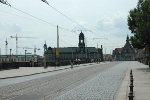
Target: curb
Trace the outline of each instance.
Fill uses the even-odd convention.
[[[16,78],[19,77],[32,76],[33,75],[45,73],[57,71],[66,69],[70,69],[72,67],[67,67],[69,68],[65,68],[53,70],[50,71],[40,72],[35,73],[26,75],[19,75],[21,76],[17,75],[19,76],[14,76],[10,77],[0,78],[1,79]],[[73,66],[76,67],[81,67],[79,66]],[[82,66],[88,66],[86,65],[82,64],[84,65]],[[94,65],[92,64],[87,64],[90,65]]]

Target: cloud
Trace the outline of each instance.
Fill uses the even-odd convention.
[[[14,23],[12,24],[4,23],[0,23],[0,29],[7,32],[11,32],[18,33],[22,32],[22,30],[21,26],[18,25]]]
[[[107,34],[107,36],[114,36],[121,37],[126,35],[128,30],[127,22],[127,18],[126,13],[121,13],[117,12],[119,13],[114,14],[114,16],[110,17],[106,15],[101,18],[98,20],[97,21],[95,25],[94,25],[97,30],[103,32]]]
[[[113,27],[111,25],[113,24],[113,20],[109,17],[105,15],[106,16],[104,16],[97,21],[95,27],[99,30],[107,30],[108,28],[111,29]]]
[[[85,28],[87,28],[87,23],[85,22],[77,20],[76,22],[79,24],[79,25],[76,24],[75,23],[73,28],[74,30],[87,30]],[[79,25],[81,25],[79,26]]]

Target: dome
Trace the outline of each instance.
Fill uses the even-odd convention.
[[[52,48],[50,47],[48,47],[48,50],[52,50]]]

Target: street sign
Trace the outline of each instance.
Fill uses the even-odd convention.
[[[149,45],[145,45],[145,51],[147,57],[149,54]]]
[[[56,48],[56,56],[59,56],[59,50],[60,49]]]

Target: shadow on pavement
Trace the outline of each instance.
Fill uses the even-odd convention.
[[[150,72],[150,68],[135,68],[138,70],[142,70],[146,72]]]

